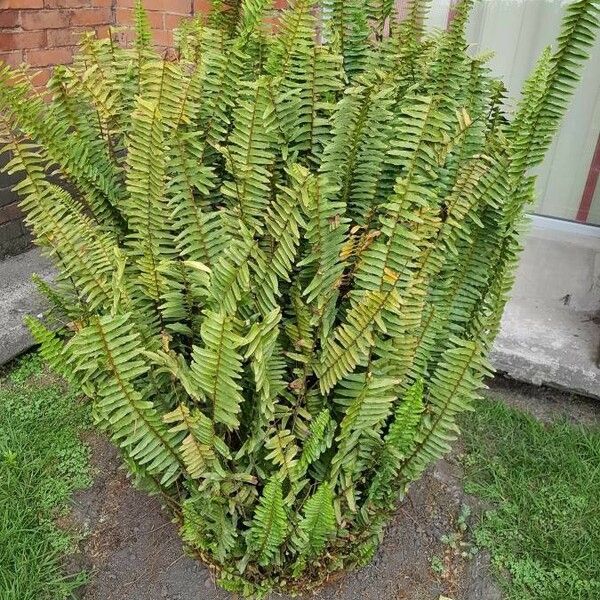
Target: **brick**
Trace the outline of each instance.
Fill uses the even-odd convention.
[[[134,11],[131,9],[125,9],[117,8],[116,12],[115,21],[118,26],[127,25],[133,25],[135,18]],[[150,11],[147,13],[150,26],[153,29],[161,30],[164,28],[163,13],[158,11]]]
[[[71,21],[71,25],[75,26],[80,25],[84,26],[99,25],[110,23],[112,21],[111,16],[111,10],[106,8],[88,8],[84,9],[78,9],[73,11]]]
[[[166,48],[169,48],[173,46],[173,35],[172,31],[161,31],[155,30],[152,32],[153,38],[153,42],[155,46]]]
[[[1,61],[12,67],[19,66],[23,61],[23,53],[20,49],[12,52],[4,52],[0,53],[0,61]]]
[[[0,28],[13,28],[19,25],[19,12],[15,10],[2,10],[0,13]]]
[[[71,11],[59,9],[51,9],[47,10],[34,10],[21,12],[21,27],[25,30],[39,30],[55,28],[63,28],[69,26],[71,15]]]
[[[0,209],[0,225],[11,221],[22,220],[23,214],[18,205],[18,202],[14,202],[1,208]]]
[[[91,5],[94,7],[112,8],[113,4],[113,0],[91,0]]]
[[[100,39],[106,39],[110,37],[110,25],[100,25],[95,28],[97,38]]]
[[[210,0],[193,0],[193,13],[196,14],[202,13],[203,14],[208,14],[211,9],[211,4]]]
[[[7,5],[8,8],[21,9],[32,9],[43,8],[44,4],[44,0],[8,0]]]
[[[164,13],[161,11],[148,11],[147,13],[149,22],[152,29],[156,29],[160,30],[164,29]]]
[[[33,67],[42,67],[70,63],[72,59],[72,48],[60,47],[62,48],[31,50],[27,51],[26,58],[27,62]]]
[[[3,33],[0,37],[0,51],[6,51],[30,48],[39,48],[44,46],[46,42],[46,35],[44,31],[37,31],[33,32],[15,32]]]
[[[168,31],[178,28],[183,20],[190,18],[185,15],[177,15],[165,13],[164,18],[164,29]]]
[[[32,76],[31,80],[33,84],[36,88],[43,88],[51,77],[53,69],[50,67],[47,67],[37,70],[36,73]]]
[[[175,14],[191,14],[193,0],[145,0],[144,5],[147,11],[155,10],[167,12]]]
[[[47,44],[48,48],[68,46],[72,46],[76,44],[81,36],[86,30],[85,28],[67,28],[63,29],[47,30]]]
[[[210,0],[144,0],[144,6],[147,11],[161,11],[167,13],[182,14],[191,15],[195,3],[203,4],[203,9],[210,9]],[[135,0],[117,0],[117,8],[134,8],[135,4]]]
[[[134,14],[132,9],[126,8],[122,8],[118,7],[115,12],[115,22],[117,26],[124,26],[133,24],[134,20]]]
[[[45,8],[81,8],[90,6],[91,0],[44,0],[44,4]]]

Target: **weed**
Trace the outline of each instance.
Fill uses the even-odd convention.
[[[492,508],[485,512],[475,531],[476,543],[488,549],[509,600],[597,600],[600,596],[600,512],[597,507],[600,494],[600,431],[596,428],[586,428],[561,422],[545,426],[526,414],[509,408],[497,401],[485,400],[464,425],[467,450],[465,464],[468,493],[475,494],[491,504]]]
[[[430,561],[431,568],[433,572],[439,575],[443,575],[445,571],[445,567],[442,558],[436,555],[433,555]]]

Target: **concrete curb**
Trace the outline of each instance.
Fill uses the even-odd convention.
[[[35,273],[46,280],[50,280],[54,272],[48,260],[43,257],[37,248],[22,254],[8,258],[0,262],[0,365],[5,363],[32,347],[33,341],[23,322],[24,315],[38,315],[43,312],[45,305],[31,279],[31,275]]]
[[[508,304],[503,318],[502,329],[496,340],[490,359],[496,369],[513,379],[537,385],[545,385],[590,397],[600,399],[600,370],[595,363],[600,342],[600,328],[594,318],[594,314],[544,306],[531,301],[513,300]]]

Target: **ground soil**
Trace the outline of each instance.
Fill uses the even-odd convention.
[[[600,403],[599,399],[586,398],[569,392],[546,387],[539,387],[501,377],[497,377],[489,383],[489,395],[502,400],[507,404],[515,408],[529,412],[538,420],[544,423],[548,423],[562,418],[574,424],[589,425],[600,425]]]
[[[217,588],[209,570],[185,554],[173,523],[157,499],[133,488],[122,467],[118,455],[105,439],[95,434],[87,438],[92,450],[95,480],[91,488],[76,495],[69,526],[86,533],[79,545],[79,551],[70,560],[69,569],[86,569],[90,574],[90,582],[80,593],[80,600],[231,600],[235,597]],[[463,493],[459,447],[450,457],[431,468],[420,481],[413,485],[408,496],[400,505],[374,561],[368,567],[338,576],[313,597],[322,600],[439,600],[440,596],[458,600],[501,600],[501,594],[490,572],[488,556],[480,552],[473,558],[464,558],[460,551],[441,541],[444,536],[458,532],[457,519],[463,505],[468,504],[477,513],[481,508],[477,501]],[[497,379],[491,386],[491,394],[501,397],[514,406],[527,409],[544,420],[562,415],[583,423],[598,422],[598,403],[581,400],[564,393],[521,385]]]

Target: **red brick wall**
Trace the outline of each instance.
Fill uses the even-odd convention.
[[[204,11],[210,7],[210,2],[202,0],[145,0],[144,5],[146,9],[152,31],[154,43],[158,46],[167,47],[173,45],[173,29],[177,27],[183,18],[189,17],[199,11]],[[115,0],[116,9],[115,18],[116,23],[120,25],[133,25],[135,0]]]
[[[43,86],[49,77],[52,65],[70,63],[74,47],[80,34],[84,31],[94,29],[101,35],[106,35],[109,25],[114,24],[114,0],[0,0],[0,59],[13,66],[26,62],[40,71],[35,82]]]
[[[94,28],[101,37],[107,35],[108,26],[133,25],[133,8],[136,0],[0,0],[0,59],[13,67],[24,61],[41,71],[36,82],[42,85],[48,80],[52,65],[70,63],[79,34]],[[183,18],[209,11],[211,0],[145,0],[144,5],[147,10],[155,44],[161,47],[171,46],[173,42],[173,31]],[[286,0],[273,0],[274,9],[280,9],[287,4]]]
[[[147,11],[153,35],[154,43],[161,47],[170,47],[173,43],[173,31],[179,24],[182,19],[190,16],[210,12],[211,0],[144,0],[144,5]],[[135,0],[115,0],[115,21],[117,25],[133,25]],[[273,0],[274,9],[284,8],[288,4],[287,0]]]

